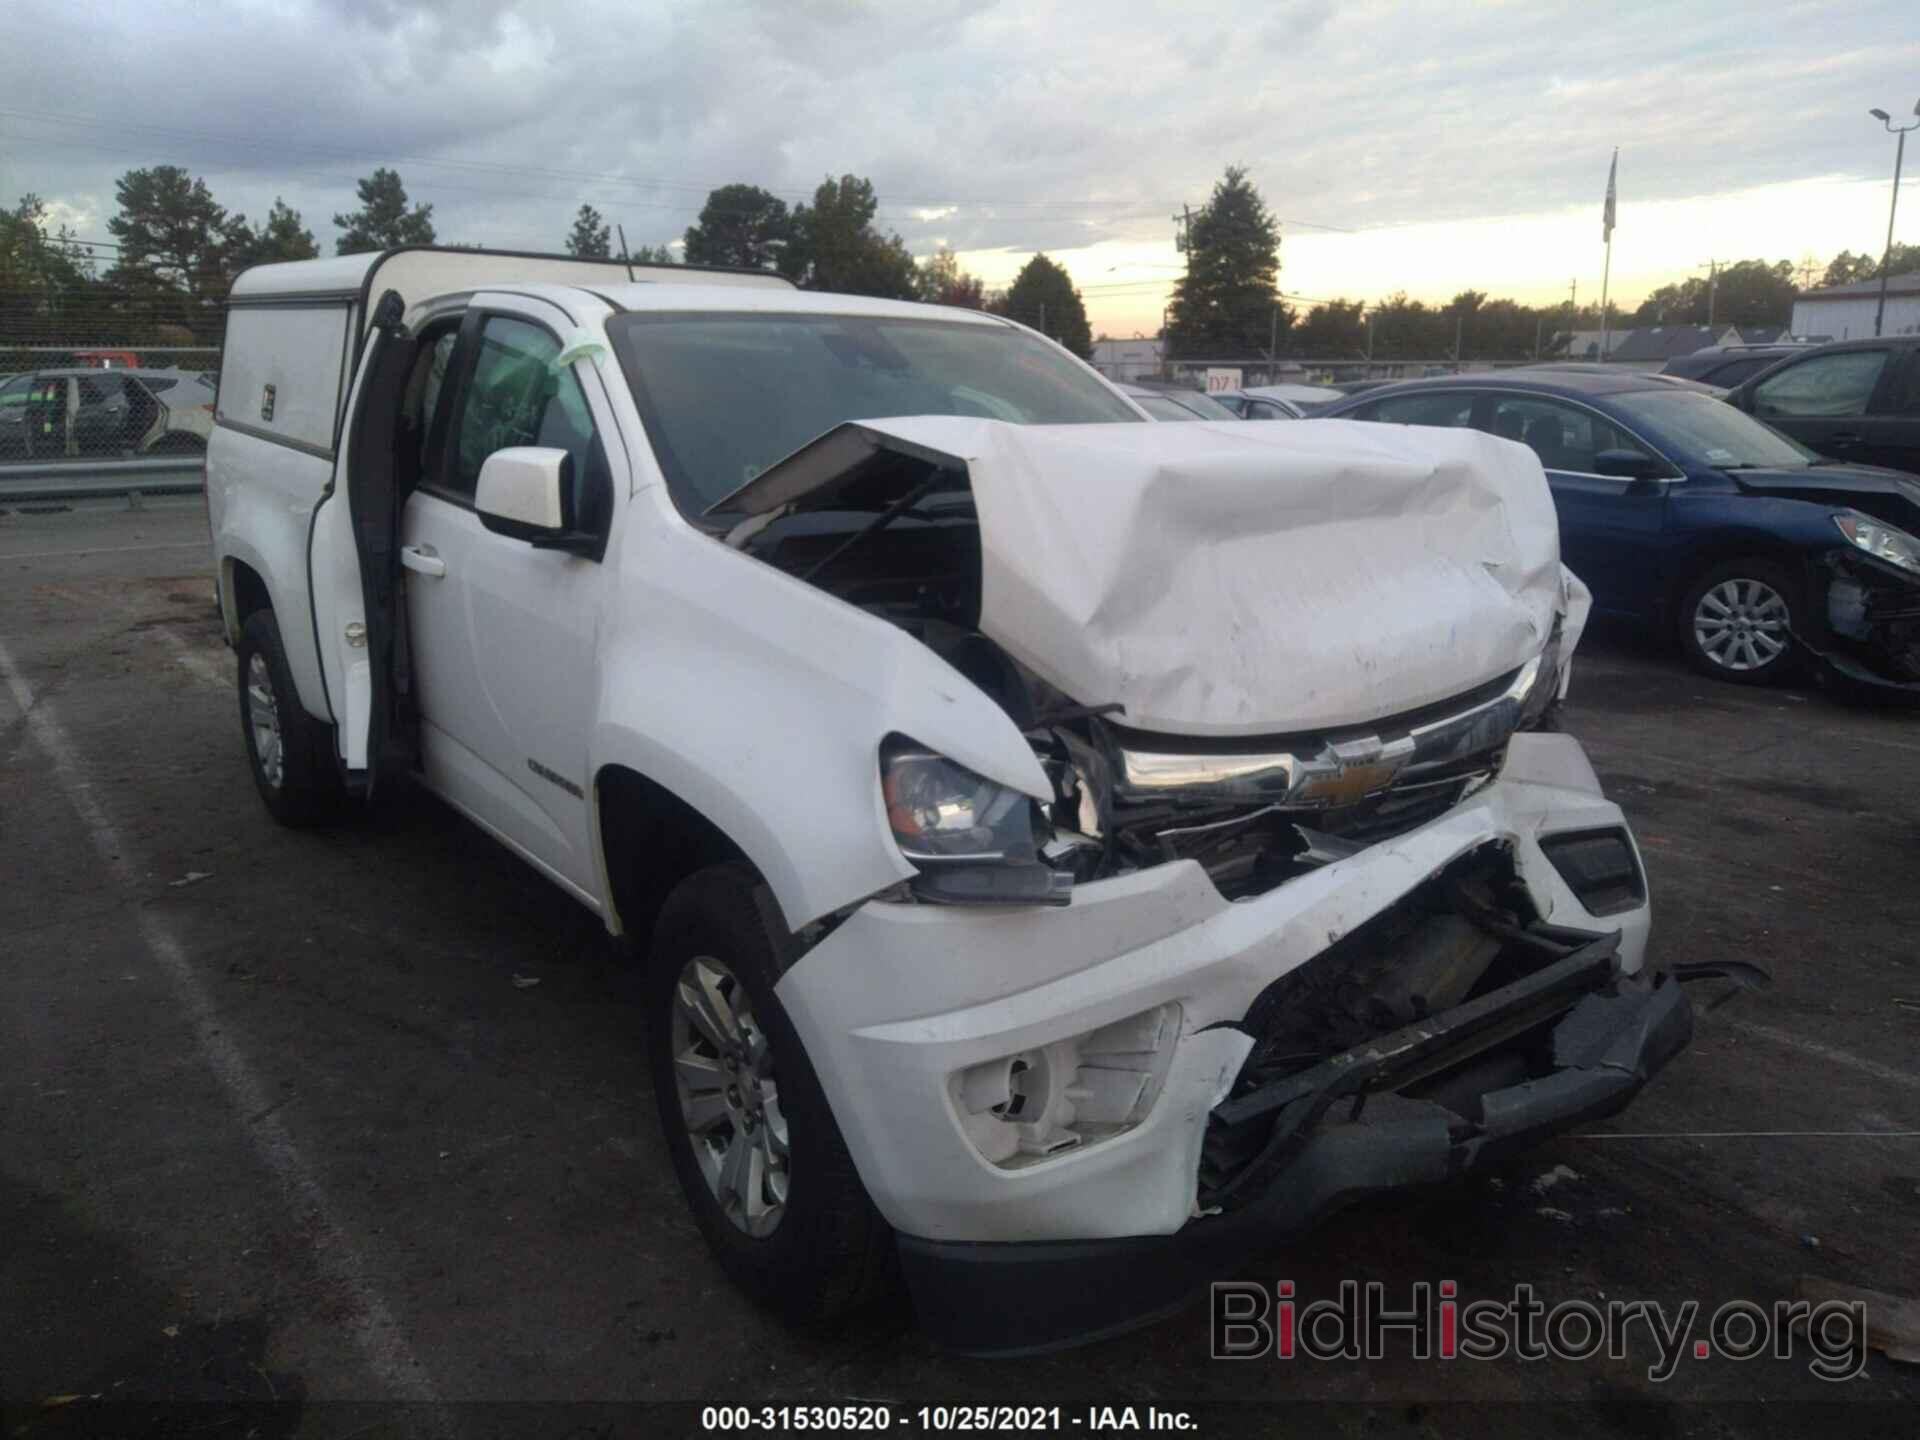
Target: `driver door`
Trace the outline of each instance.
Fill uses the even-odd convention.
[[[608,500],[591,521],[604,537],[627,490],[625,474],[606,484],[614,422],[599,374],[590,360],[562,367],[556,363],[574,321],[541,300],[481,294],[466,310],[426,428],[420,479],[401,510],[401,551],[422,767],[429,785],[590,905],[595,905],[589,810],[588,750],[597,697],[596,642],[610,577],[600,560],[533,545],[486,528],[474,506],[477,481],[488,455],[511,446],[543,446],[568,450],[578,487],[596,475]]]

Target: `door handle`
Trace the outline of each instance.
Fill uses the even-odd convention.
[[[404,567],[429,577],[440,578],[446,574],[446,566],[431,546],[404,545],[401,550],[401,560]]]
[[[1828,444],[1838,446],[1851,446],[1863,443],[1863,439],[1859,434],[1849,432],[1834,434],[1828,437]]]

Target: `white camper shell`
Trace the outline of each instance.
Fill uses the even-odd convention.
[[[1627,1102],[1689,1038],[1685,994],[1645,965],[1650,908],[1637,846],[1574,739],[1555,727],[1588,597],[1559,561],[1553,505],[1533,452],[1485,434],[1330,422],[1156,426],[1086,364],[1020,325],[983,313],[797,290],[775,276],[465,251],[416,250],[256,268],[236,282],[207,476],[213,540],[254,782],[277,818],[304,824],[401,779],[429,787],[634,944],[659,1115],[686,1195],[721,1264],[758,1299],[803,1320],[850,1309],[903,1272],[936,1339],[996,1354],[1069,1343],[1158,1315],[1221,1265],[1370,1191],[1442,1179]]]

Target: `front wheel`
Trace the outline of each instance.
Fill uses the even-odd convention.
[[[723,1268],[748,1295],[795,1324],[830,1322],[870,1307],[894,1289],[893,1235],[864,1190],[802,1043],[773,990],[779,975],[778,955],[757,897],[758,878],[742,864],[699,870],[669,894],[656,926],[646,988],[648,1048],[657,1106],[675,1168],[699,1229]]]
[[[1681,649],[1694,668],[1716,678],[1742,684],[1770,684],[1787,678],[1798,667],[1799,647],[1793,635],[1801,628],[1798,608],[1801,588],[1781,565],[1762,558],[1741,558],[1715,565],[1698,577],[1683,599],[1677,618]]]
[[[319,823],[336,815],[346,797],[333,756],[333,729],[308,714],[297,695],[275,616],[271,610],[259,610],[246,617],[237,647],[239,709],[251,769],[259,795],[276,821],[297,828]]]

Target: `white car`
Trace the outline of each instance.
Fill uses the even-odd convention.
[[[1554,508],[1532,452],[1473,431],[1342,425],[1152,425],[1068,351],[988,314],[796,290],[774,276],[414,249],[256,268],[234,283],[207,475],[215,554],[254,782],[273,815],[295,825],[407,780],[434,791],[606,923],[647,965],[645,1033],[660,1116],[688,1203],[719,1261],[751,1295],[802,1322],[868,1303],[902,1270],[932,1336],[961,1350],[1016,1353],[1110,1332],[1162,1313],[1231,1261],[1367,1192],[1447,1179],[1511,1148],[1622,1106],[1691,1034],[1684,991],[1646,965],[1649,905],[1637,846],[1574,739],[1551,726],[1588,602],[1558,559]]]
[[[1345,392],[1334,388],[1296,383],[1282,383],[1227,392],[1218,397],[1243,419],[1254,420],[1293,419],[1305,418],[1336,402],[1347,398]]]
[[[214,387],[195,372],[125,368],[115,369],[70,367],[42,370],[0,379],[0,460],[99,459],[202,454],[212,430]]]

